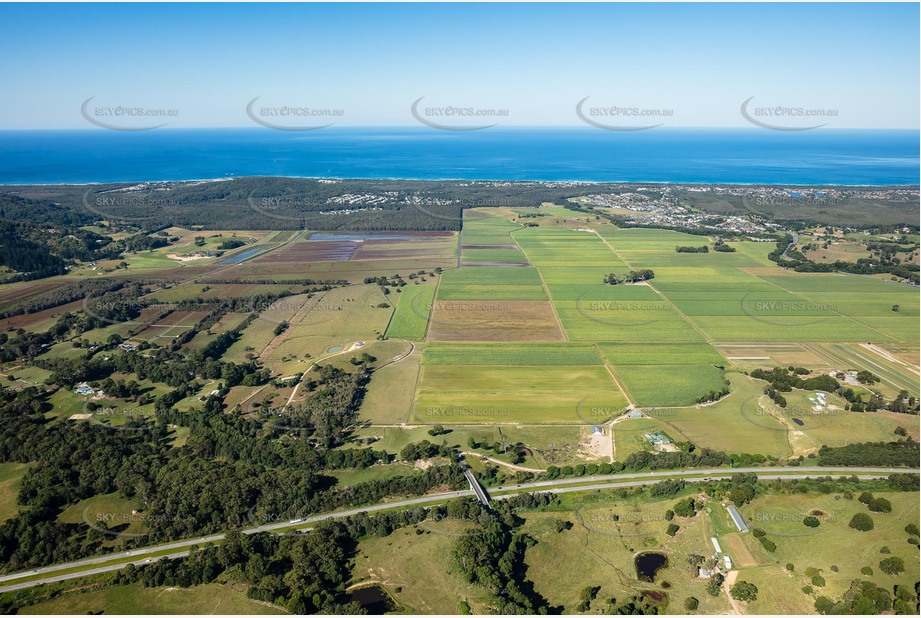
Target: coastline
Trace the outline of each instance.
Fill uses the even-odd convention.
[[[263,178],[323,181],[356,182],[374,181],[385,182],[417,182],[450,183],[465,182],[519,184],[563,185],[632,185],[720,187],[760,187],[811,188],[815,187],[838,188],[908,189],[921,187],[921,179],[916,184],[870,183],[855,184],[839,183],[789,183],[709,181],[609,180],[511,180],[499,178],[441,178],[395,177],[389,176],[369,177],[310,176],[254,174],[228,177],[186,179],[145,179],[117,181],[59,182],[0,182],[0,188],[31,187],[88,187],[112,185],[127,185],[147,183],[165,183],[176,184],[222,182],[242,179]]]

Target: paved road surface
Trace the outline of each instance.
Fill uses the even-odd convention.
[[[724,468],[601,475],[510,485],[493,488],[493,499],[505,499],[522,492],[563,493],[613,488],[639,486],[668,479],[680,478],[691,482],[729,479],[734,473],[753,472],[758,474],[759,479],[802,478],[821,476],[857,476],[862,479],[880,478],[895,473],[920,473],[919,469],[852,467],[764,467],[728,469]],[[178,541],[41,568],[35,570],[0,576],[0,582],[15,582],[0,587],[0,593],[118,570],[130,564],[142,565],[166,558],[184,557],[192,546],[219,542],[226,537],[222,533],[208,536]],[[309,530],[311,523],[368,512],[420,505],[432,506],[453,499],[474,494],[472,490],[462,490],[367,506],[306,517],[301,520],[276,522],[242,530],[243,534],[269,532],[294,526],[300,530]],[[178,550],[162,556],[149,555],[172,549]],[[48,576],[25,581],[14,581],[43,574]],[[117,564],[104,564],[116,560]]]

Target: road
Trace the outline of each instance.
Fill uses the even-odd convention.
[[[496,487],[492,489],[493,499],[506,499],[520,493],[532,492],[547,493],[564,493],[626,487],[634,487],[670,479],[683,479],[690,482],[729,479],[733,474],[751,472],[758,474],[759,479],[772,480],[780,478],[797,479],[820,476],[857,476],[863,479],[880,478],[895,473],[909,473],[918,474],[921,470],[900,468],[842,467],[755,467],[729,469],[721,468],[675,471],[663,471],[558,479]],[[127,552],[106,555],[0,576],[0,582],[13,582],[0,587],[1,593],[118,570],[130,564],[142,565],[166,558],[174,558],[186,556],[192,546],[221,542],[226,534],[215,534],[141,548]],[[284,528],[308,531],[312,524],[325,520],[346,517],[357,514],[422,505],[432,506],[454,499],[475,494],[472,490],[461,490],[372,505],[306,517],[294,523],[287,520],[241,530],[244,535],[277,531]],[[153,555],[165,551],[170,553],[162,555]]]

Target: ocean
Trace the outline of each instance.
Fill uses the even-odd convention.
[[[88,183],[210,179],[261,175],[303,177],[565,181],[777,184],[782,185],[919,185],[919,131],[903,130],[825,130],[786,132],[757,129],[655,129],[632,132],[607,131],[593,128],[495,128],[469,132],[445,131],[429,128],[330,128],[308,132],[291,132],[268,129],[160,129],[143,132],[112,131],[103,129],[72,131],[0,131],[0,184]]]

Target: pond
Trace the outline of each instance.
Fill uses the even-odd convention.
[[[397,607],[391,598],[383,588],[375,584],[352,590],[349,594],[350,601],[357,601],[370,615],[380,615],[389,612],[395,611]]]
[[[331,346],[326,349],[327,354],[328,353],[333,353],[342,351],[345,348],[342,346]]]
[[[647,552],[636,555],[634,561],[638,579],[642,581],[653,582],[656,574],[660,569],[667,566],[667,557],[663,554],[655,552]]]

